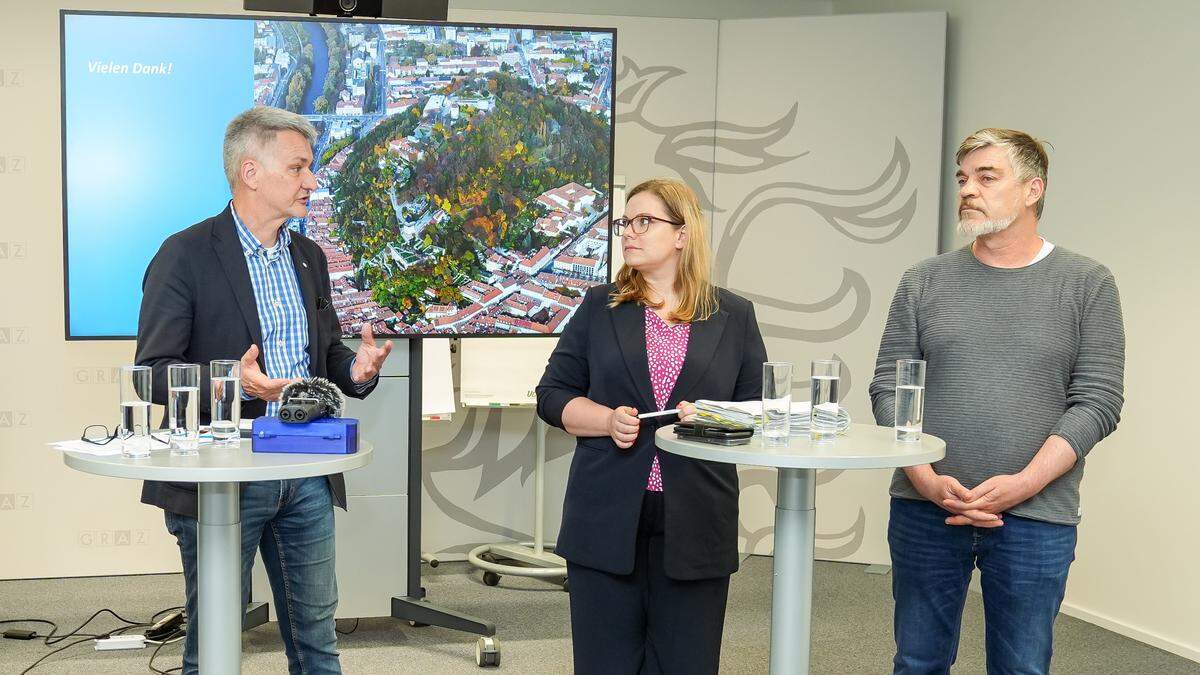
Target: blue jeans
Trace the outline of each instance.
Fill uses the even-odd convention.
[[[290,674],[341,673],[336,643],[334,615],[337,603],[335,564],[333,503],[326,477],[300,479],[246,483],[242,485],[240,506],[242,537],[242,588],[249,603],[251,571],[256,547],[260,551],[270,581]],[[166,512],[166,528],[178,540],[184,571],[188,624],[184,653],[184,675],[198,673],[198,624],[196,603],[197,547],[197,522],[194,518]]]
[[[949,513],[931,502],[892,498],[888,536],[891,555],[895,606],[894,631],[897,649],[894,661],[894,674],[948,674],[956,658],[964,605],[973,568],[980,569],[984,605],[987,671],[993,675],[1049,673],[1052,651],[1053,625],[1063,598],[1069,567],[1074,559],[1077,527],[1037,521],[1005,513],[1003,526],[994,529],[945,525]]]

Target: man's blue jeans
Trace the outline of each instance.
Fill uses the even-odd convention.
[[[256,547],[260,550],[269,577],[290,674],[341,673],[336,644],[334,615],[337,603],[335,563],[333,503],[326,477],[300,479],[244,483],[241,492],[242,564],[242,587],[248,603],[251,571]],[[184,675],[197,674],[198,624],[196,603],[197,545],[196,519],[166,512],[167,530],[176,537],[180,548],[185,580],[188,623],[184,653]]]
[[[1003,526],[995,528],[945,525],[949,512],[931,502],[892,498],[888,532],[895,604],[894,631],[897,646],[893,673],[907,675],[948,674],[956,658],[964,605],[973,568],[980,569],[986,627],[987,671],[993,675],[1048,673],[1051,661],[1053,625],[1063,598],[1069,567],[1074,559],[1077,527],[1037,521],[1005,513]]]

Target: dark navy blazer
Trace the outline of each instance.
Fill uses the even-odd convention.
[[[636,533],[644,491],[655,452],[654,433],[658,427],[674,423],[675,417],[642,419],[640,433],[632,448],[620,450],[610,437],[579,437],[570,469],[556,551],[570,562],[615,574],[630,574],[634,566]],[[645,339],[645,307],[630,302],[607,308],[613,284],[591,288],[558,342],[536,391],[539,416],[548,423],[562,428],[562,411],[570,400],[582,396],[607,407],[632,406],[640,412],[655,411]],[[665,569],[669,577],[682,580],[713,578],[731,574],[737,569],[738,483],[735,465],[695,460],[660,451],[659,457],[664,489],[665,519]],[[718,289],[719,310],[709,319],[692,323],[685,361],[667,405],[674,408],[681,400],[755,400],[761,397],[762,365],[767,356],[751,302],[723,289]]]

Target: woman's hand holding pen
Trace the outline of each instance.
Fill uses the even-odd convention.
[[[608,422],[609,434],[616,444],[618,448],[627,449],[631,447],[637,438],[640,426],[640,421],[637,417],[638,413],[635,408],[628,406],[620,406],[612,410]]]
[[[686,401],[681,401],[676,408],[657,412],[639,414],[635,408],[628,406],[620,406],[612,410],[609,416],[608,428],[609,434],[620,449],[629,449],[637,438],[640,428],[640,420],[645,418],[672,415],[678,415],[681,421],[692,421],[698,413],[695,405]]]

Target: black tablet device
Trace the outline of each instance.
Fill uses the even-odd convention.
[[[753,435],[753,428],[748,426],[724,425],[700,421],[694,422],[680,422],[673,427],[677,437],[703,442],[724,445],[736,445],[748,443]]]

